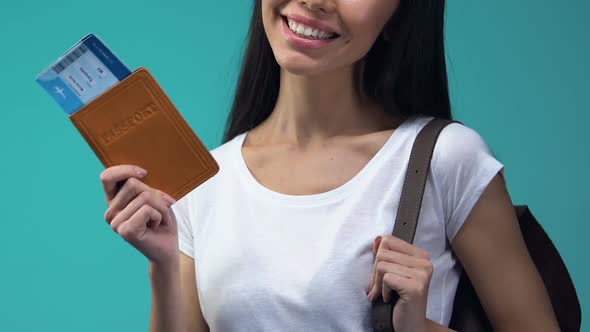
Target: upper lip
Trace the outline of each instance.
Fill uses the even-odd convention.
[[[316,28],[325,32],[336,34],[339,34],[337,30],[322,22],[314,19],[310,18],[297,14],[286,14],[287,19],[291,19],[298,22],[308,26],[311,27]]]

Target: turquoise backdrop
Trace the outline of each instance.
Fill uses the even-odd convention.
[[[0,198],[2,215],[0,237],[0,331],[147,331],[151,297],[146,259],[109,229],[103,218],[105,207],[99,179],[102,166],[60,108],[34,81],[37,74],[86,33],[95,32],[132,68],[148,66],[208,148],[219,146],[230,104],[249,20],[250,1],[156,1],[152,0],[54,1],[4,1],[0,7],[0,113],[0,180],[3,188]],[[545,0],[491,1],[454,0],[448,2],[447,44],[450,82],[455,116],[481,134],[505,166],[513,202],[528,204],[559,248],[571,272],[586,316],[590,315],[590,269],[588,265],[590,223],[588,218],[590,171],[588,92],[590,87],[590,47],[588,42],[590,2],[581,0],[558,2]],[[590,331],[590,324],[584,324],[584,330]]]

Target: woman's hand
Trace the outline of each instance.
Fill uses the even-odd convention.
[[[112,229],[137,249],[153,263],[159,265],[164,265],[178,257],[178,238],[176,221],[170,207],[175,201],[168,195],[158,190],[151,188],[140,180],[148,173],[140,167],[130,165],[117,165],[103,171],[100,176],[106,197],[108,208],[104,216],[105,220],[109,223]]]
[[[428,324],[426,316],[427,296],[433,269],[429,254],[425,251],[393,236],[389,235],[384,237],[378,236],[373,245],[373,252],[375,256],[375,262],[369,287],[370,291],[368,295],[371,302],[381,295],[385,302],[391,301],[392,290],[396,291],[400,297],[394,308],[393,315],[393,325],[397,332],[409,331],[416,332],[426,331]]]

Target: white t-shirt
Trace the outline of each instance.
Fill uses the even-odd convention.
[[[178,201],[173,207],[179,227],[179,249],[195,259],[200,306],[211,331],[371,331],[370,313],[371,305],[365,291],[369,283],[374,262],[372,247],[375,237],[391,233],[412,145],[420,129],[432,118],[424,116],[413,116],[398,127],[380,150],[356,176],[338,188],[323,193],[310,195],[287,195],[267,189],[255,179],[245,164],[241,151],[245,133],[211,151],[221,168],[217,175]],[[427,318],[448,326],[461,267],[450,246],[450,242],[463,224],[468,214],[491,179],[504,168],[493,156],[477,131],[454,122],[442,130],[435,148],[426,186],[414,244],[430,253],[434,268],[428,295]]]

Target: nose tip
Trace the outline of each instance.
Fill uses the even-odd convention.
[[[329,0],[300,0],[300,3],[309,9],[313,11],[329,12],[333,10],[334,6],[333,1]]]

